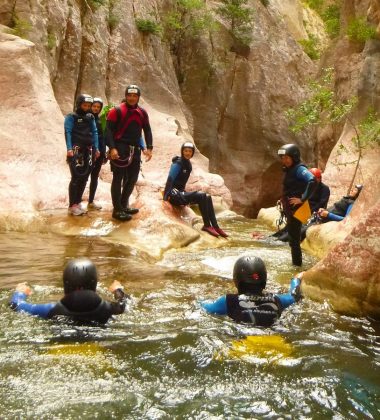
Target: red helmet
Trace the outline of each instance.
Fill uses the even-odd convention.
[[[318,181],[321,181],[322,177],[322,173],[320,169],[318,168],[311,168],[309,171],[316,177]]]

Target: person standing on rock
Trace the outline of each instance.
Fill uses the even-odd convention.
[[[95,120],[91,110],[93,99],[90,95],[82,94],[76,98],[76,107],[75,112],[69,114],[65,117],[64,126],[67,151],[67,161],[69,165],[71,174],[71,180],[69,186],[69,213],[75,216],[78,216],[87,213],[80,206],[87,181],[92,169],[93,163],[100,155],[98,143],[98,135]]]
[[[312,194],[316,185],[316,180],[314,176],[301,161],[300,151],[297,145],[293,144],[287,144],[278,149],[278,154],[281,160],[285,174],[283,181],[283,191],[281,199],[282,208],[287,220],[286,225],[289,237],[289,245],[291,249],[292,263],[297,266],[302,266],[302,253],[300,244],[301,240],[301,231],[302,223],[299,219],[295,217],[295,213]]]
[[[186,185],[192,170],[192,165],[190,161],[194,154],[195,150],[194,144],[190,142],[184,142],[181,147],[181,156],[176,156],[172,159],[172,163],[167,180],[163,196],[164,201],[167,201],[173,205],[177,206],[193,204],[198,204],[204,224],[202,230],[216,237],[220,236],[225,237],[229,236],[220,228],[216,219],[212,198],[210,195],[200,191],[185,192]]]
[[[105,140],[103,135],[103,131],[99,116],[102,110],[103,106],[103,100],[98,97],[93,97],[93,103],[91,109],[94,116],[97,129],[100,155],[98,159],[96,159],[91,172],[89,189],[88,210],[100,210],[102,207],[98,204],[94,202],[95,195],[97,188],[99,175],[102,165],[107,162],[106,155],[106,149]]]
[[[125,91],[125,100],[117,107],[111,109],[107,115],[106,136],[106,143],[109,148],[109,153],[111,168],[113,174],[113,178],[111,186],[111,192],[113,207],[112,217],[118,220],[125,221],[130,220],[132,214],[136,214],[139,210],[136,208],[129,207],[129,198],[132,193],[138,178],[141,162],[141,145],[140,141],[143,130],[145,139],[146,147],[143,151],[147,162],[152,158],[153,140],[152,133],[147,112],[142,108],[138,104],[141,94],[140,88],[136,85],[128,85]]]

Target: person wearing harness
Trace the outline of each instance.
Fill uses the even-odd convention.
[[[221,236],[225,238],[229,236],[219,226],[215,214],[212,197],[204,192],[199,191],[185,192],[186,184],[192,171],[192,165],[190,161],[194,154],[195,150],[194,144],[190,142],[184,142],[181,147],[181,156],[176,156],[172,158],[172,163],[166,183],[163,196],[163,200],[168,202],[173,205],[177,206],[193,204],[198,204],[204,224],[202,230],[216,237]]]
[[[342,221],[351,212],[353,205],[358,197],[364,185],[358,184],[352,188],[348,196],[343,196],[342,199],[334,203],[331,207],[326,210],[325,208],[320,208],[318,211],[318,215],[323,223],[330,221]]]
[[[264,290],[266,286],[267,276],[267,272],[265,264],[261,258],[253,256],[243,256],[236,261],[233,270],[233,280],[238,293],[224,295],[213,301],[204,301],[200,302],[201,306],[207,313],[221,315],[227,315],[235,321],[265,327],[270,327],[281,315],[284,309],[297,302],[301,299],[301,292],[300,290],[303,273],[300,273],[291,279],[289,292],[285,294],[279,294],[265,293]]]
[[[322,182],[322,171],[318,168],[311,168],[310,171],[316,178],[316,186],[312,194],[309,199],[309,203],[311,211],[314,215],[321,207],[326,208],[330,195],[330,190],[328,186]],[[287,227],[285,227],[272,235],[270,235],[280,241],[285,242],[289,241],[289,237]],[[311,222],[309,220],[307,224],[303,224],[301,228],[301,241],[305,239],[306,235],[306,231],[309,226]],[[313,219],[316,216],[312,216]]]
[[[91,109],[92,113],[94,116],[97,129],[100,155],[98,159],[97,158],[95,162],[92,169],[90,178],[89,195],[87,210],[100,210],[102,207],[98,204],[94,202],[95,195],[98,184],[98,180],[100,171],[103,164],[107,163],[106,154],[106,147],[102,127],[99,116],[102,110],[103,106],[103,100],[98,97],[93,97],[93,103]]]
[[[141,94],[140,88],[136,85],[128,85],[125,91],[125,102],[123,102],[117,107],[111,109],[107,115],[106,134],[106,142],[110,150],[110,161],[113,178],[111,186],[111,193],[113,205],[113,210],[112,217],[119,220],[124,221],[130,220],[132,214],[136,214],[139,210],[138,209],[129,207],[129,200],[139,175],[141,160],[141,149],[140,142],[142,131],[144,132],[146,147],[143,152],[146,157],[146,162],[150,160],[152,156],[153,142],[152,133],[147,112],[142,108],[138,104]]]
[[[76,110],[65,117],[64,125],[67,153],[67,161],[69,165],[71,174],[71,180],[69,186],[69,213],[77,217],[87,212],[80,206],[88,178],[91,171],[94,160],[99,157],[98,135],[94,117],[91,113],[91,106],[94,100],[90,95],[82,94],[76,98]]]
[[[316,181],[314,176],[301,161],[300,151],[297,145],[293,144],[285,144],[278,151],[285,174],[283,181],[283,191],[281,199],[282,208],[287,220],[287,227],[289,238],[289,245],[291,249],[292,263],[297,266],[302,266],[302,253],[300,245],[301,237],[301,230],[302,222],[293,215],[299,207],[307,200],[311,197],[315,187]]]
[[[17,312],[23,312],[46,319],[61,319],[71,321],[80,324],[104,324],[114,315],[122,314],[125,310],[127,295],[124,293],[122,285],[118,281],[114,281],[111,285],[109,289],[114,295],[116,302],[111,302],[103,299],[96,293],[96,289],[98,280],[98,274],[95,265],[88,259],[74,259],[68,262],[63,272],[63,284],[65,296],[58,302],[52,303],[33,304],[26,301],[27,297],[31,294],[31,289],[24,283],[18,284],[10,300],[10,307]]]

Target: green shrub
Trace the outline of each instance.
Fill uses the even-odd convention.
[[[89,5],[91,8],[91,9],[95,10],[101,6],[106,4],[107,0],[87,0]]]
[[[160,34],[162,30],[161,26],[156,22],[152,20],[148,19],[136,19],[136,25],[139,31],[144,33],[148,33],[156,35]]]
[[[316,37],[310,34],[309,33],[309,38],[298,41],[303,48],[304,52],[313,60],[316,60],[320,58],[320,51],[318,48],[318,41]]]
[[[324,0],[305,0],[305,3],[312,9],[318,12],[321,12],[324,4]]]
[[[27,36],[32,29],[32,24],[29,22],[25,20],[18,18],[15,14],[13,17],[13,25],[10,31],[9,32],[21,38],[27,39]]]
[[[120,21],[120,16],[119,14],[112,11],[110,11],[107,21],[110,29],[110,31],[112,31],[116,28]]]
[[[358,18],[350,21],[347,30],[347,34],[350,40],[354,42],[363,43],[370,39],[373,39],[377,37],[376,29],[367,22],[362,18]]]
[[[217,8],[216,11],[217,13],[229,22],[231,33],[233,37],[244,45],[249,45],[252,37],[251,34],[252,28],[253,10],[249,7],[247,5],[248,0],[221,0],[222,5]]]
[[[55,48],[56,44],[56,38],[54,34],[49,32],[48,31],[47,38],[47,46],[49,50],[51,50]]]
[[[335,38],[339,35],[340,27],[340,7],[337,5],[330,5],[321,13],[321,17],[325,24],[327,33],[328,33],[331,38]]]

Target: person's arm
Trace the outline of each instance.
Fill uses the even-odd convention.
[[[173,187],[175,180],[179,174],[181,169],[181,165],[177,163],[173,163],[171,166],[166,183],[163,196],[163,200],[166,201],[168,200],[168,197]]]
[[[290,291],[286,294],[281,294],[275,295],[278,299],[280,302],[282,309],[284,309],[297,302],[301,299],[302,295],[301,294],[301,282],[303,274],[303,272],[301,272],[291,279],[289,290]]]
[[[91,124],[92,140],[92,144],[95,149],[95,150],[99,152],[99,147],[98,132],[95,119],[92,115]]]
[[[151,127],[149,122],[149,118],[147,113],[143,108],[142,110],[144,117],[144,123],[143,127],[144,135],[146,146],[148,150],[152,150],[153,148],[153,139]]]
[[[139,145],[140,149],[144,151],[146,148],[145,142],[143,136],[141,136],[139,140]]]
[[[124,312],[125,310],[126,305],[126,301],[130,296],[126,294],[125,295],[124,289],[120,282],[116,280],[110,285],[109,289],[113,294],[116,301],[112,303],[113,313],[114,314],[120,314]]]
[[[305,190],[303,194],[302,193],[301,201],[304,202],[309,199],[312,194],[313,194],[315,186],[316,186],[316,179],[312,173],[304,167],[300,166],[297,170],[296,175],[297,178],[307,183],[306,189]]]
[[[64,124],[65,138],[66,142],[67,152],[72,151],[72,132],[74,125],[74,120],[73,116],[69,114],[65,117]]]
[[[212,314],[223,315],[227,315],[227,302],[226,295],[220,297],[214,301],[204,301],[200,302],[200,304],[201,308],[205,310],[207,312]]]
[[[23,312],[27,313],[31,315],[35,315],[45,319],[49,319],[49,314],[56,305],[56,303],[37,304],[33,304],[26,301],[27,296],[31,294],[30,288],[24,284],[20,284],[16,287],[16,291],[14,292],[10,301],[10,305],[11,309],[17,312]]]

